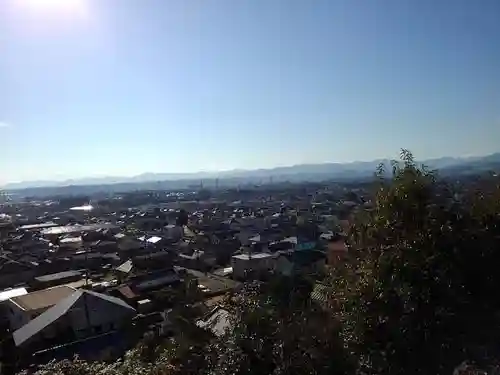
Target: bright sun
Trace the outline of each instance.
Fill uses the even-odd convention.
[[[22,6],[26,11],[34,12],[39,13],[45,13],[54,15],[75,16],[86,16],[88,11],[87,6],[87,0],[17,0],[18,5]]]

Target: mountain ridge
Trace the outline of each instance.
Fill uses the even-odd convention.
[[[358,177],[369,173],[373,173],[379,164],[390,165],[390,159],[378,159],[370,161],[356,161],[345,163],[316,163],[300,164],[270,168],[248,169],[238,169],[214,172],[208,172],[204,171],[188,173],[157,173],[147,172],[132,176],[111,176],[68,179],[60,181],[48,180],[28,181],[9,183],[0,188],[7,190],[20,190],[30,188],[51,188],[77,186],[125,184],[137,184],[165,181],[194,181],[205,179],[236,179],[240,178],[251,179],[268,179],[286,176],[304,175],[304,180],[308,176],[329,176],[333,179],[338,175]],[[491,163],[500,165],[500,152],[484,156],[460,157],[444,157],[418,161],[419,164],[424,164],[432,169],[457,168],[461,166],[478,167],[482,165]]]

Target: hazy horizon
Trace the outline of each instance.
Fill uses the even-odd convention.
[[[304,167],[314,165],[323,165],[334,164],[345,165],[367,163],[373,163],[385,160],[387,161],[400,159],[398,154],[391,157],[381,157],[376,159],[366,160],[356,160],[348,162],[343,162],[327,161],[315,163],[284,165],[286,164],[269,167],[246,169],[242,168],[225,170],[202,170],[191,172],[172,172],[164,171],[154,172],[146,171],[133,175],[92,175],[77,177],[44,178],[35,180],[9,181],[3,184],[0,184],[0,188],[20,184],[25,184],[30,187],[37,187],[36,183],[62,183],[70,181],[75,181],[77,182],[104,179],[112,180],[114,179],[119,180],[135,178],[150,174],[155,175],[170,175],[175,176],[172,181],[183,179],[194,179],[197,177],[202,178],[224,178],[225,174],[228,175],[235,172],[246,172],[250,175],[254,172],[265,170],[270,171],[281,168]],[[417,158],[416,163],[445,159],[466,160],[470,158],[480,158],[500,154],[499,152],[492,154],[474,155],[452,156],[445,156],[428,159]]]
[[[0,134],[2,145],[0,160],[0,186],[17,181],[62,180],[88,178],[134,176],[144,173],[192,173],[238,169],[251,170],[303,164],[364,161],[397,157],[400,147],[409,148],[419,160],[470,155],[486,155],[500,151],[500,43],[500,2],[493,0],[474,2],[463,0],[418,0],[367,2],[360,0],[316,0],[310,3],[296,0],[181,1],[149,0],[146,4],[133,0],[5,0],[0,2]]]

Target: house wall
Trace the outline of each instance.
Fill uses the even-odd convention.
[[[127,318],[131,318],[133,314],[131,311],[125,310],[121,306],[117,306],[102,299],[84,294],[80,299],[67,314],[67,321],[71,329],[75,332],[77,337],[84,337],[111,331],[120,327]]]
[[[65,314],[51,324],[46,327],[30,340],[29,345],[38,345],[45,340],[49,340],[54,344],[59,341],[63,342],[68,339],[68,335],[73,338],[80,339],[101,334],[115,330],[120,328],[136,314],[132,311],[113,304],[99,298],[84,294]]]
[[[10,329],[13,331],[21,327],[45,311],[48,308],[44,308],[35,310],[25,310],[15,303],[8,299],[5,303],[5,308]]]
[[[259,258],[243,259],[232,257],[231,261],[233,269],[233,277],[239,279],[244,279],[249,270],[256,271],[260,271],[269,270],[274,268],[274,259],[271,257]]]
[[[313,263],[306,267],[300,268],[292,263],[289,259],[284,256],[280,256],[276,261],[276,265],[275,270],[283,275],[287,276],[291,276],[295,272],[299,271],[299,270],[312,273],[319,273],[323,271],[325,266],[325,259],[321,259]]]

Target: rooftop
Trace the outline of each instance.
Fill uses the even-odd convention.
[[[34,279],[38,281],[39,282],[47,282],[56,280],[63,279],[70,277],[80,276],[82,275],[82,271],[73,270],[71,271],[67,271],[39,276]]]
[[[67,286],[61,286],[57,287],[51,288],[33,292],[23,295],[11,298],[13,302],[26,311],[35,310],[46,308],[52,306],[56,304],[61,300],[67,297],[76,291],[75,289]]]
[[[75,243],[83,242],[82,241],[82,237],[80,236],[78,237],[70,237],[64,238],[60,240],[60,244]]]
[[[240,285],[240,283],[229,278],[221,277],[208,273],[206,274],[197,270],[189,269],[185,269],[188,274],[197,278],[198,284],[208,288],[209,292],[217,294],[220,293],[235,289]]]
[[[83,206],[79,206],[70,208],[70,210],[75,211],[91,211],[93,210],[93,206],[91,205],[81,205]]]
[[[150,243],[155,244],[161,241],[162,239],[162,238],[157,236],[153,236],[153,237],[148,238],[146,242]]]
[[[273,254],[267,253],[256,253],[248,254],[244,253],[246,254],[240,254],[232,256],[232,258],[243,260],[255,259],[259,259],[272,258],[273,256]]]
[[[58,226],[44,229],[42,232],[43,235],[56,235],[72,233],[76,233],[92,231],[96,231],[99,229],[109,229],[116,228],[116,226],[112,224],[106,223],[98,224],[78,225]]]
[[[124,273],[128,273],[131,272],[133,265],[132,260],[129,259],[117,267],[116,270]]]
[[[0,293],[0,302],[16,297],[28,294],[26,288],[16,288],[14,289],[5,290],[1,292]]]
[[[34,224],[24,225],[19,228],[19,229],[24,230],[30,230],[43,229],[57,226],[57,224],[53,222],[46,222],[48,223]]]

